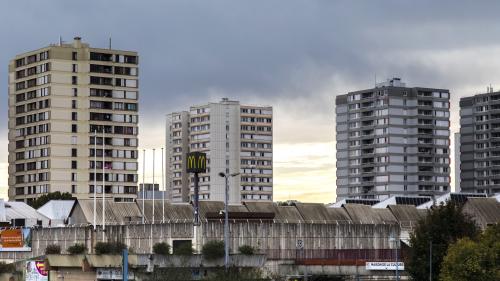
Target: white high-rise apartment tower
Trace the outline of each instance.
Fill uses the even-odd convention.
[[[94,198],[94,182],[100,198],[104,182],[106,195],[120,201],[130,201],[136,197],[137,182],[138,108],[138,56],[136,52],[107,49],[93,48],[76,37],[72,43],[61,43],[18,55],[9,63],[9,157],[9,199],[29,202],[41,195],[54,191],[67,192],[78,198]]]
[[[193,191],[193,183],[186,171],[185,162],[187,152],[203,152],[207,154],[208,163],[207,168],[207,173],[200,175],[200,200],[224,201],[225,179],[217,175],[221,172],[232,174],[240,172],[239,176],[230,178],[229,203],[237,203],[244,201],[272,201],[273,192],[272,139],[272,107],[264,106],[241,105],[238,101],[224,99],[220,102],[191,107],[189,111],[175,112],[167,115],[166,132],[166,171],[168,199],[177,202],[186,202],[192,199]]]

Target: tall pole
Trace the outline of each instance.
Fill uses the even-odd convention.
[[[226,271],[228,270],[229,264],[229,244],[228,246],[229,241],[228,214],[228,198],[229,194],[228,193],[229,189],[228,184],[228,176],[230,176],[226,174],[225,177],[225,207],[224,211],[225,215],[224,232],[224,238],[225,254],[225,258],[224,262]]]
[[[199,217],[199,176],[197,172],[195,173],[194,174],[194,209],[195,215],[194,219],[195,221],[194,225],[197,226],[201,225],[200,224]]]
[[[432,241],[430,241],[429,250],[429,281],[432,281]]]
[[[165,149],[161,148],[161,156],[162,154],[161,161],[162,176],[161,180],[162,184],[161,184],[163,189],[162,196],[162,223],[166,222],[165,221],[165,191],[166,193],[164,174],[164,154],[163,156],[164,150]]]
[[[105,240],[105,130],[104,126],[102,126],[103,130],[103,142],[102,149],[103,147],[102,164],[102,168],[103,172],[102,179],[102,217],[103,229],[102,233],[103,243]]]
[[[399,242],[397,238],[395,241],[396,245],[396,281],[399,281],[399,274],[398,261],[399,263],[398,252]]]
[[[97,129],[95,129],[94,132],[94,190],[93,206],[94,210],[93,215],[93,226],[95,232],[96,230],[96,221],[97,213],[96,215],[97,210],[96,206],[97,200],[97,155]]]
[[[152,208],[152,223],[154,223],[155,219],[155,149],[153,149],[153,165],[152,174],[153,172],[152,178],[153,176],[152,185],[152,203],[153,201]]]
[[[142,210],[142,222],[144,225],[145,221],[145,183],[145,174],[146,156],[146,151],[147,150],[143,149],[143,171],[142,184],[143,182],[142,189]]]

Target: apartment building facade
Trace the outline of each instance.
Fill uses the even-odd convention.
[[[28,202],[44,194],[57,191],[70,193],[77,198],[93,198],[95,186],[97,195],[101,197],[104,185],[105,196],[113,197],[117,200],[129,201],[136,197],[137,186],[138,104],[138,56],[136,52],[93,48],[76,36],[72,43],[60,43],[18,55],[9,64],[9,118],[8,122],[9,132],[9,169],[9,199]]]
[[[170,200],[177,202],[186,202],[191,200],[193,192],[193,183],[190,175],[185,172],[185,162],[187,152],[202,152],[207,154],[207,173],[200,175],[200,200],[224,201],[225,179],[217,174],[221,172],[228,174],[239,173],[239,176],[229,177],[229,203],[238,203],[245,201],[272,201],[273,192],[272,145],[272,107],[260,106],[241,105],[238,101],[224,99],[220,102],[190,107],[189,111],[177,112],[167,115],[166,130],[166,173],[167,193]]]
[[[500,92],[494,92],[489,88],[487,93],[461,98],[460,103],[460,186],[461,192],[494,194],[500,192]]]
[[[409,88],[397,77],[386,82],[377,84],[375,88],[350,93],[336,97],[337,200],[348,198],[367,198],[384,199],[394,195],[436,195],[450,191],[450,154],[449,90],[415,87]]]

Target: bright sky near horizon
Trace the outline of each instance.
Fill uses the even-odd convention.
[[[201,1],[184,0],[170,1],[95,0],[87,1],[33,1],[17,0],[0,3],[0,87],[4,89],[0,109],[4,121],[0,123],[0,197],[7,195],[7,64],[16,54],[39,48],[58,41],[59,36],[70,42],[75,35],[96,47],[106,47],[112,35],[113,48],[139,51],[140,58],[140,150],[164,147],[164,117],[166,113],[226,97],[250,104],[273,105],[274,112],[274,200],[294,199],[311,202],[333,202],[335,198],[335,125],[334,101],[337,94],[373,87],[375,78],[382,80],[396,75],[409,85],[451,89],[451,140],[458,129],[458,104],[460,97],[485,92],[487,86],[500,87],[500,62],[497,58],[500,53],[500,1],[414,1],[404,0],[358,1],[290,0],[246,1],[225,0]],[[156,175],[161,175],[160,164],[156,164]],[[151,181],[152,173],[148,168],[147,181]]]

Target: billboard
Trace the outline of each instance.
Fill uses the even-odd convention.
[[[0,229],[0,252],[13,251],[31,251],[31,229],[27,228],[7,228],[5,229]]]
[[[366,262],[366,269],[369,270],[404,270],[404,262],[397,262],[399,263],[393,262]]]
[[[45,265],[44,261],[27,261],[26,264],[26,281],[48,281],[48,271],[45,270]]]
[[[186,170],[189,173],[205,173],[207,164],[206,165],[206,161],[207,163],[206,154],[204,153],[197,152],[187,153]]]

